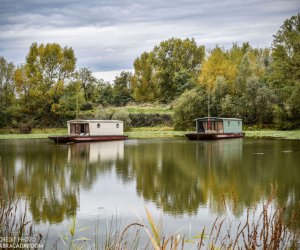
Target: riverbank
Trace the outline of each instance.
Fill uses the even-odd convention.
[[[141,127],[137,128],[131,128],[131,130],[124,133],[131,139],[154,138],[175,137],[179,137],[184,136],[187,131],[177,131],[170,127]],[[11,130],[0,130],[0,139],[37,139],[48,138],[48,136],[57,135],[67,135],[67,129],[63,128],[57,128],[53,129],[49,128],[50,129],[33,129],[30,134],[21,134],[17,133],[17,130],[9,129]],[[285,139],[300,140],[300,130],[285,131],[273,130],[259,130],[255,131],[245,131],[245,136],[248,138],[264,138]]]

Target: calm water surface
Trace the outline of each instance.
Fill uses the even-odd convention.
[[[95,222],[106,224],[112,216],[116,216],[126,223],[136,221],[138,217],[145,218],[145,206],[149,209],[154,217],[163,219],[167,231],[173,232],[183,227],[193,234],[199,232],[204,225],[209,226],[222,211],[220,203],[220,195],[234,194],[236,201],[235,215],[243,218],[246,209],[260,203],[270,190],[270,183],[278,185],[276,200],[287,208],[288,216],[300,200],[300,141],[248,139],[239,139],[191,142],[183,139],[153,139],[73,144],[55,144],[47,140],[0,140],[0,173],[16,191],[23,201],[27,201],[31,218],[38,226],[39,230],[46,232],[50,229],[50,239],[54,241],[56,236],[67,229],[71,216],[75,215],[80,226],[88,226],[87,234],[95,232]]]

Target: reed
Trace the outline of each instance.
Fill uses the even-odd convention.
[[[199,225],[199,234],[192,236],[187,236],[183,233],[166,234],[163,229],[163,221],[157,223],[147,208],[145,210],[147,220],[144,223],[140,218],[135,222],[122,226],[117,218],[112,217],[107,224],[104,239],[99,240],[99,220],[96,224],[95,231],[95,238],[91,239],[81,236],[81,232],[87,229],[78,227],[76,217],[72,218],[71,223],[65,235],[60,235],[59,239],[61,244],[55,244],[53,248],[60,249],[61,245],[65,249],[94,249],[117,250],[151,249],[160,250],[206,249],[262,249],[266,250],[277,249],[300,249],[300,230],[296,223],[296,221],[300,207],[294,212],[289,220],[286,220],[286,212],[284,207],[280,207],[276,202],[276,188],[272,187],[270,194],[260,205],[245,212],[245,219],[236,218],[230,211],[234,211],[236,200],[233,192],[228,199],[223,195],[220,196],[220,204],[224,212],[222,216],[216,218],[210,228],[201,228]],[[27,218],[27,205],[22,210],[20,201],[15,195],[14,190],[10,190],[6,182],[0,177],[0,236],[14,239],[12,244],[21,244],[24,237],[35,237],[35,243],[39,244],[42,239],[42,235],[34,231],[33,225]]]
[[[29,246],[34,247],[43,246],[40,244],[43,236],[39,233],[35,233],[33,225],[27,218],[27,203],[22,210],[19,198],[15,197],[15,193],[14,189],[10,190],[5,180],[4,180],[0,174],[0,223],[1,249],[22,248]]]
[[[276,188],[272,187],[271,193],[263,203],[262,206],[258,206],[252,209],[248,209],[246,213],[246,218],[243,222],[228,212],[229,208],[235,208],[236,197],[231,197],[230,205],[226,200],[224,195],[221,196],[220,202],[223,208],[225,215],[221,217],[217,217],[209,230],[205,228],[201,229],[199,235],[189,238],[182,234],[167,235],[163,233],[162,224],[155,222],[150,212],[146,209],[147,223],[133,223],[127,226],[121,234],[122,235],[131,227],[138,227],[143,230],[146,235],[150,245],[150,249],[161,250],[180,250],[188,248],[199,249],[262,249],[266,250],[281,249],[300,249],[300,231],[296,224],[297,213],[295,211],[288,222],[285,217],[285,208],[278,206],[275,201],[276,193]],[[104,249],[132,249],[128,243],[128,238],[120,237],[110,247]],[[146,249],[140,247],[138,249]]]

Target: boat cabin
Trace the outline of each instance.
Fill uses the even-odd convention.
[[[196,132],[199,133],[205,133],[203,134],[212,133],[242,133],[242,119],[235,118],[231,118],[211,117],[202,117],[204,118],[199,118],[195,120],[196,122]]]
[[[115,120],[69,120],[71,121],[67,121],[68,131],[68,135],[71,136],[96,136],[117,135],[123,135],[123,121]]]

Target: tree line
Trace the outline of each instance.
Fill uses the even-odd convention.
[[[116,77],[112,84],[95,78],[92,71],[86,68],[77,69],[75,53],[71,47],[62,47],[57,43],[41,44],[33,43],[30,48],[24,64],[16,66],[0,56],[0,127],[17,127],[21,124],[30,124],[34,126],[42,123],[51,126],[58,120],[64,118],[74,118],[77,107],[81,110],[91,110],[109,105],[124,106],[130,102],[143,103],[163,103],[172,104],[174,111],[173,123],[176,129],[187,129],[193,126],[193,119],[200,116],[207,116],[208,102],[210,106],[211,116],[242,117],[246,124],[271,125],[283,129],[292,129],[300,126],[300,15],[299,13],[284,22],[274,37],[273,43],[270,48],[254,48],[247,42],[240,45],[235,43],[227,50],[219,46],[207,51],[203,45],[198,46],[194,39],[185,39],[173,38],[163,41],[149,52],[142,53],[133,63],[134,73],[128,72],[122,72]]]

